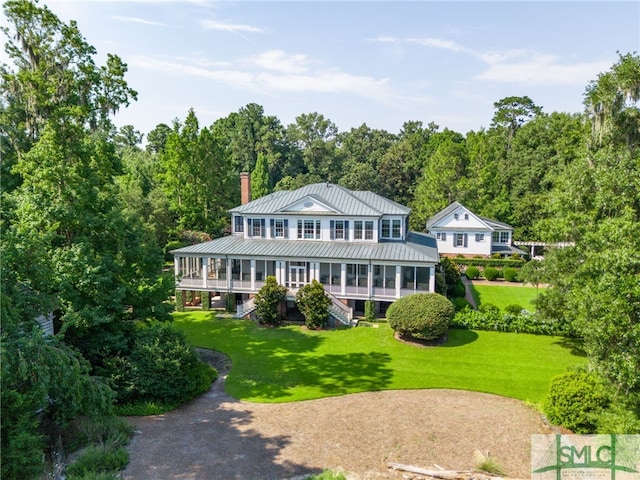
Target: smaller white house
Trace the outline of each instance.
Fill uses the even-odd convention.
[[[466,257],[481,256],[489,257],[496,253],[506,257],[515,254],[523,255],[527,254],[513,245],[513,229],[510,225],[476,215],[463,205],[458,202],[454,202],[428,220],[426,226],[428,232],[436,237],[438,251],[441,256],[456,256],[461,255]]]

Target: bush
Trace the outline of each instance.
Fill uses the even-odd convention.
[[[65,437],[72,437],[67,446],[68,449],[73,450],[92,444],[101,446],[118,447],[127,445],[134,431],[133,426],[128,423],[126,419],[113,415],[108,416],[92,417],[80,417],[74,421],[70,427],[65,433]]]
[[[374,322],[375,320],[375,305],[373,301],[365,301],[365,307],[364,316],[366,321],[370,322]]]
[[[424,340],[432,340],[442,336],[447,332],[450,322],[455,313],[453,304],[444,296],[434,293],[414,294],[396,300],[387,311],[387,318],[392,329],[402,337],[411,337]]]
[[[468,301],[464,298],[460,297],[457,297],[452,300],[453,305],[456,312],[466,309],[471,309],[471,306]]]
[[[108,448],[110,447],[91,446],[86,449],[74,462],[67,466],[66,471],[69,478],[80,476],[84,476],[91,473],[112,472],[122,470],[127,464],[129,460],[129,455],[127,451],[124,447]]]
[[[236,311],[236,307],[235,294],[231,293],[226,293],[225,296],[225,311],[228,313],[233,313]]]
[[[182,403],[208,390],[212,382],[217,376],[216,370],[200,361],[196,352],[187,342],[184,333],[176,330],[169,324],[159,323],[152,323],[139,327],[134,334],[133,347],[128,356],[112,357],[106,364],[120,403],[135,403],[141,401],[156,401],[164,403]]]
[[[518,270],[512,267],[505,267],[503,271],[504,279],[507,281],[511,282],[515,282],[519,281],[518,276]]]
[[[305,285],[299,289],[296,295],[296,304],[305,318],[305,324],[309,329],[325,328],[328,322],[329,308],[331,304],[331,300],[326,294],[323,285],[314,279],[310,284]]]
[[[465,271],[465,275],[470,279],[476,279],[480,276],[480,271],[478,267],[474,266],[468,266]]]
[[[486,280],[492,281],[496,280],[499,276],[500,273],[499,270],[493,267],[486,267],[483,272],[483,275]]]
[[[452,298],[461,297],[465,297],[466,293],[466,289],[464,283],[460,280],[458,280],[452,287],[448,289],[448,296]]]
[[[276,325],[281,322],[281,318],[279,309],[280,305],[286,298],[287,288],[278,284],[275,276],[268,276],[263,287],[258,292],[255,298],[256,315],[260,324]]]
[[[459,296],[454,294],[453,290],[456,284],[461,281],[461,277],[459,267],[450,259],[446,257],[440,260],[441,269],[445,276],[445,279],[447,291],[447,295],[452,297]]]
[[[522,309],[518,314],[508,313],[503,313],[495,306],[488,304],[482,304],[479,310],[464,309],[457,311],[452,322],[452,326],[466,328],[476,330],[485,330],[550,335],[561,335],[565,333],[559,324],[540,319],[537,315]]]
[[[505,312],[508,313],[515,315],[519,315],[524,309],[521,305],[517,304],[508,304],[504,309]]]
[[[595,433],[599,414],[608,407],[609,400],[604,387],[600,381],[593,375],[583,371],[576,371],[562,374],[557,376],[552,379],[549,395],[544,410],[550,422],[554,424],[561,425],[575,433]]]

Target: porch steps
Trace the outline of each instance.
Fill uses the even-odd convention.
[[[256,310],[255,298],[253,297],[236,306],[236,313],[234,314],[234,318],[243,318],[251,313]]]

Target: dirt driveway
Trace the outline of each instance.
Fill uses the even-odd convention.
[[[401,473],[388,470],[388,462],[394,462],[430,468],[435,464],[447,469],[471,469],[475,466],[474,451],[489,453],[513,477],[529,477],[530,437],[532,433],[550,433],[539,414],[519,401],[488,394],[451,390],[416,390],[371,392],[285,404],[262,404],[237,401],[223,392],[224,381],[230,366],[225,356],[209,352],[202,355],[219,369],[220,376],[208,393],[172,412],[162,415],[130,419],[138,431],[129,445],[131,459],[123,477],[128,480],[245,480],[291,479],[326,469],[341,469],[350,474],[349,478],[362,480],[403,478]]]

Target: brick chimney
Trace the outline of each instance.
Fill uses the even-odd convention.
[[[243,205],[251,201],[251,195],[250,174],[247,172],[240,172],[241,190],[241,204]]]

